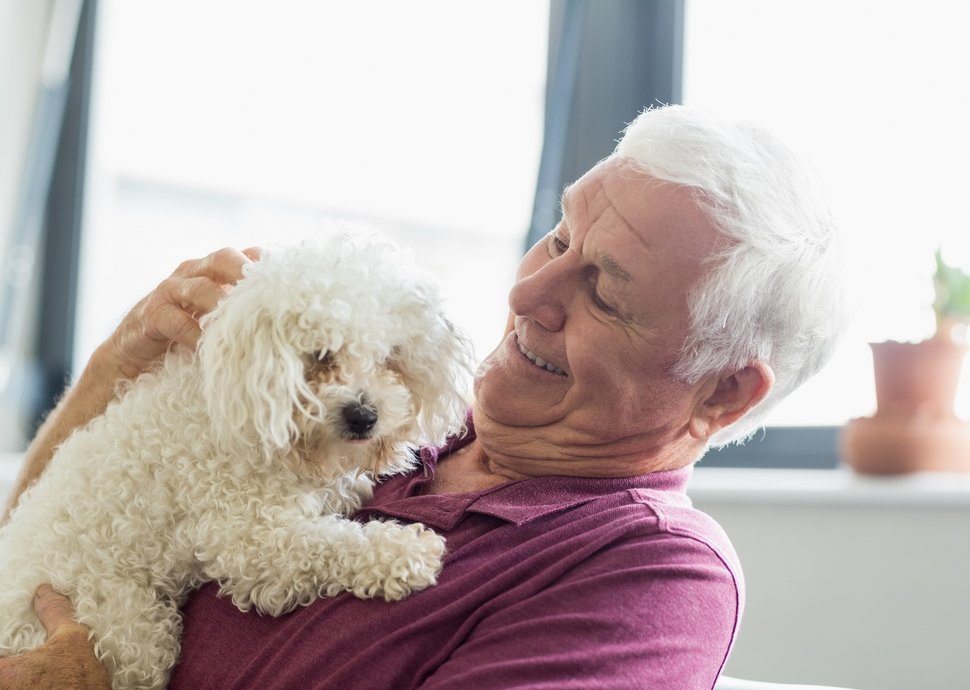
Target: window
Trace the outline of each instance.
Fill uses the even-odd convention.
[[[685,25],[684,102],[730,111],[765,124],[813,161],[826,185],[836,217],[847,235],[858,313],[856,322],[830,366],[778,408],[769,425],[841,425],[852,417],[868,415],[876,409],[868,342],[887,340],[919,340],[931,334],[933,252],[939,245],[948,261],[970,269],[970,229],[964,208],[970,177],[965,161],[970,160],[970,92],[966,86],[966,69],[970,62],[970,45],[965,35],[970,22],[970,5],[939,0],[916,3],[887,3],[874,0],[779,2],[768,0],[687,0]],[[970,367],[965,367],[957,405],[958,415],[970,416]]]
[[[325,218],[358,220],[383,230],[414,249],[418,261],[437,273],[451,302],[450,313],[472,338],[480,357],[495,347],[505,323],[505,301],[529,221],[541,144],[548,27],[548,3],[507,0],[477,5],[436,0],[418,4],[371,0],[342,3],[285,1],[270,3],[101,1],[94,82],[88,196],[82,252],[76,356],[78,369],[131,305],[184,260],[223,247],[284,242],[318,229]]]

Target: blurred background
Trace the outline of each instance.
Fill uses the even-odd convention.
[[[868,341],[923,339],[933,332],[933,252],[941,247],[948,262],[970,270],[970,222],[964,209],[970,180],[969,4],[952,0],[544,0],[315,2],[308,0],[0,0],[0,451],[20,452],[41,416],[127,309],[182,262],[224,246],[272,245],[316,231],[333,218],[368,223],[396,237],[443,282],[454,320],[470,334],[481,358],[496,344],[505,320],[505,298],[519,256],[555,223],[560,189],[611,150],[622,128],[646,105],[683,102],[755,120],[772,129],[818,168],[850,252],[857,318],[830,366],[778,409],[754,443],[705,457],[704,467],[838,468],[838,432],[850,418],[872,414],[875,403]],[[701,480],[696,491],[756,564],[773,512],[736,515],[723,506],[798,504],[806,511],[790,529],[832,519],[813,546],[782,540],[792,564],[808,549],[811,563],[822,563],[821,544],[842,543],[823,566],[797,572],[809,590],[839,561],[862,557],[854,588],[879,580],[886,587],[863,613],[877,628],[881,597],[903,592],[897,563],[879,560],[906,528],[912,545],[934,532],[940,550],[953,543],[938,530],[970,528],[964,495],[894,489],[877,500],[881,511],[856,520],[860,498],[831,473],[798,480],[808,493],[771,483],[732,492],[721,480]],[[970,643],[970,603],[962,590],[946,612],[927,601],[922,570],[912,573],[923,628],[897,617],[913,660],[885,641],[863,645],[872,628],[838,624],[881,663],[854,661],[824,622],[811,629],[831,645],[793,656],[791,638],[765,653],[780,615],[810,617],[811,597],[794,609],[752,598],[753,629],[732,660],[738,670],[878,688],[970,688],[970,666],[949,653]],[[837,585],[820,599],[827,616],[858,594]],[[970,417],[970,387],[965,370],[956,405],[959,416]],[[943,567],[966,581],[968,557],[963,545],[961,559]],[[918,675],[928,666],[938,670],[932,683]],[[940,597],[953,597],[945,582],[935,582]],[[906,559],[935,559],[933,550]]]
[[[126,310],[179,263],[220,247],[280,243],[314,230],[330,217],[365,222],[396,236],[439,276],[452,300],[452,312],[485,356],[504,324],[504,296],[529,235],[543,235],[555,222],[560,188],[610,151],[623,126],[647,104],[681,101],[756,120],[774,130],[818,167],[851,253],[858,317],[831,366],[777,411],[768,426],[834,428],[875,407],[868,341],[921,339],[931,333],[933,251],[940,246],[949,262],[970,268],[970,230],[963,210],[970,155],[970,92],[965,85],[970,45],[962,35],[970,23],[970,6],[944,0],[911,2],[731,0],[562,2],[337,2],[4,0],[0,5],[0,268],[0,397],[3,407],[0,448],[19,449],[40,414]],[[956,408],[970,415],[970,386],[962,385]]]
[[[490,351],[504,322],[505,294],[530,231],[541,236],[555,221],[558,190],[610,150],[620,131],[645,105],[682,101],[757,120],[774,130],[818,167],[853,257],[858,319],[830,367],[773,415],[771,426],[835,427],[875,406],[867,341],[920,339],[931,332],[933,250],[941,246],[948,261],[970,268],[970,230],[963,211],[970,155],[970,90],[965,86],[970,46],[962,34],[970,23],[970,6],[941,0],[920,3],[825,0],[802,1],[562,2],[312,2],[5,0],[0,5],[2,167],[0,171],[0,385],[4,411],[0,447],[20,448],[34,420],[129,307],[180,263],[218,248],[289,241],[334,218],[365,222],[400,238],[445,283],[455,320],[471,334],[480,357]],[[962,386],[957,411],[970,412],[970,386]]]

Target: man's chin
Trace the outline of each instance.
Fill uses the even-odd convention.
[[[532,400],[523,400],[524,395],[519,395],[509,392],[500,393],[489,385],[476,390],[473,403],[473,413],[476,430],[481,429],[483,424],[487,428],[495,430],[502,428],[509,430],[534,430],[555,424],[559,421],[553,405],[545,404]]]

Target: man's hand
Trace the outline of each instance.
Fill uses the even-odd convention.
[[[132,309],[106,343],[108,356],[115,360],[125,377],[134,378],[162,356],[173,344],[194,349],[201,334],[198,322],[202,316],[212,310],[229,289],[241,278],[243,266],[259,259],[260,249],[251,248],[244,250],[222,249],[201,259],[185,261],[166,279]]]
[[[36,592],[33,604],[35,612],[47,632],[48,640],[44,646],[14,657],[0,658],[0,687],[4,690],[47,690],[60,689],[97,690],[110,689],[111,685],[107,672],[95,656],[88,628],[75,622],[73,609],[69,600],[56,592],[48,585],[42,585]]]

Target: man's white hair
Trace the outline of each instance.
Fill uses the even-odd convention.
[[[724,121],[702,111],[682,106],[669,106],[643,111],[626,129],[613,155],[630,160],[637,168],[657,179],[688,186],[696,192],[697,202],[727,240],[726,246],[711,257],[712,271],[690,293],[690,331],[673,374],[692,383],[709,374],[737,371],[755,360],[768,363],[777,378],[771,394],[741,420],[717,433],[710,441],[713,447],[748,438],[760,426],[767,412],[827,363],[847,322],[842,246],[812,169],[769,132],[749,123]]]

